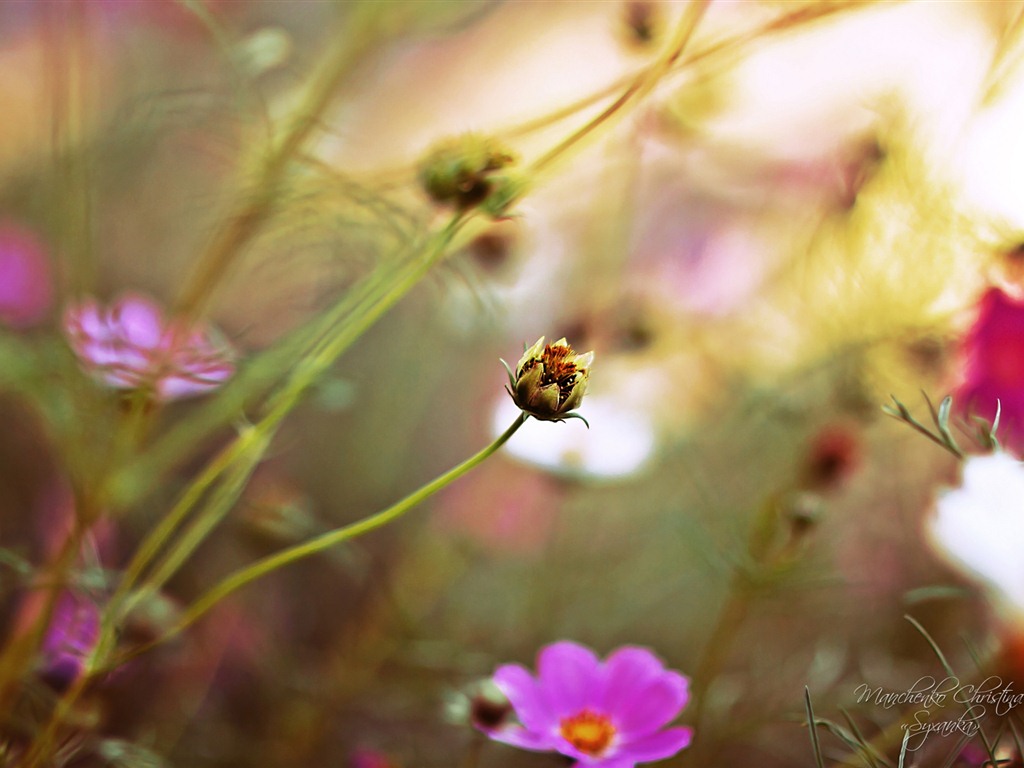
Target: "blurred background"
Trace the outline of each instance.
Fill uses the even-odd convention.
[[[579,423],[527,423],[502,452],[394,525],[272,575],[233,596],[179,640],[131,662],[89,695],[81,732],[61,764],[139,766],[546,766],[561,759],[489,743],[467,723],[473,686],[503,662],[531,663],[541,645],[570,638],[605,654],[622,644],[643,644],[693,679],[694,697],[682,720],[697,727],[696,744],[669,764],[814,765],[802,699],[807,685],[820,715],[850,708],[868,739],[896,720],[895,713],[855,702],[860,683],[900,690],[939,668],[931,647],[902,616],[910,612],[954,661],[974,670],[961,636],[983,649],[996,642],[987,606],[929,548],[921,528],[938,489],[956,481],[956,460],[880,410],[893,394],[927,421],[927,403],[954,392],[956,413],[991,418],[1001,398],[1004,443],[1024,441],[1024,314],[1021,251],[1024,211],[1022,3],[716,0],[705,8],[682,55],[645,91],[549,162],[535,162],[597,117],[664,53],[693,9],[683,2],[601,1],[276,2],[269,0],[7,0],[0,4],[0,404],[0,541],[10,562],[1,585],[8,634],[22,612],[25,569],[47,560],[73,512],[77,480],[119,408],[95,394],[70,397],[82,381],[61,337],[62,311],[75,298],[141,292],[173,307],[236,201],[258,193],[261,164],[303,119],[310,128],[274,187],[269,209],[202,308],[245,361],[276,345],[450,215],[419,187],[417,172],[432,146],[468,133],[495,137],[514,152],[530,186],[507,216],[478,221],[424,280],[347,352],[289,416],[229,517],[157,599],[142,623],[159,624],[227,572],[257,557],[381,509],[485,445],[516,417],[501,365],[542,334],[597,353]],[[100,521],[93,560],[115,572],[232,429],[229,423],[188,444],[179,462],[132,507]],[[170,405],[153,419],[152,440],[205,411],[196,399]],[[995,329],[978,312],[985,295],[1006,301]],[[831,758],[850,752],[836,739],[824,745]]]

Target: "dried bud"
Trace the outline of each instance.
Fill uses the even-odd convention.
[[[812,441],[802,467],[801,480],[805,487],[814,490],[825,491],[837,489],[857,468],[860,462],[861,447],[857,434],[852,428],[841,425],[831,425],[817,434]]]
[[[470,699],[470,710],[469,715],[471,723],[484,732],[490,732],[498,729],[507,723],[513,712],[511,704],[501,691],[492,685],[481,685],[479,689]]]
[[[642,46],[652,43],[656,37],[657,29],[660,25],[659,10],[654,3],[643,0],[630,0],[625,7],[624,21],[632,43]]]
[[[586,423],[585,419],[577,414],[569,412],[579,407],[587,388],[590,367],[595,353],[576,354],[565,338],[546,345],[543,336],[534,345],[525,351],[514,372],[502,361],[508,371],[510,386],[509,392],[517,406],[526,413],[540,420],[562,421],[567,418],[579,418]]]
[[[452,204],[462,210],[482,205],[490,199],[495,190],[495,182],[500,179],[494,173],[514,164],[516,157],[493,139],[470,134],[445,142],[430,152],[420,166],[419,180],[427,194],[437,203]],[[503,202],[498,208],[503,211],[509,203]],[[497,185],[502,189],[506,189],[507,183]]]
[[[801,539],[811,532],[820,522],[823,515],[823,501],[817,494],[808,492],[798,492],[786,499],[784,504],[783,513],[788,523],[791,540]]]

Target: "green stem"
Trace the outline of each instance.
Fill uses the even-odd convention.
[[[119,616],[127,615],[137,605],[162,588],[228,513],[241,493],[266,450],[268,440],[258,440],[244,458],[236,463],[226,472],[223,480],[211,494],[209,500],[167,553],[155,566],[142,587],[128,595],[119,609]]]
[[[110,666],[109,657],[116,640],[116,627],[137,600],[131,589],[139,581],[154,559],[186,521],[191,510],[237,462],[247,458],[257,460],[269,443],[277,427],[313,382],[359,337],[422,278],[443,254],[467,219],[457,215],[428,241],[424,254],[383,282],[371,280],[337,334],[316,341],[307,358],[300,364],[282,390],[273,397],[259,422],[246,430],[220,452],[145,540],[131,561],[104,614],[98,639],[87,665],[90,673],[82,675],[63,697],[24,762],[23,768],[37,768],[46,757],[61,724],[93,678]],[[184,562],[177,552],[191,552],[195,544],[213,528],[198,520],[195,536],[186,535],[182,547],[175,547],[163,562],[158,575],[164,580]],[[181,632],[214,604],[215,600],[195,614],[196,605],[168,635],[132,652],[133,656]],[[466,471],[495,450],[521,425],[518,421],[498,442],[460,467]],[[260,575],[256,574],[225,591],[217,600]],[[217,515],[223,504],[215,497],[209,514]],[[152,592],[148,579],[142,586],[143,594]],[[350,538],[367,530],[359,530],[338,539]],[[425,498],[442,486],[438,486],[420,498]],[[228,579],[241,576],[246,568]],[[224,588],[226,581],[214,589]]]
[[[619,97],[599,115],[557,145],[533,163],[532,168],[536,172],[543,169],[589,134],[611,118],[631,101],[644,95],[666,74],[681,55],[708,7],[710,0],[694,0],[688,5],[675,39],[665,53],[647,69],[641,72]]]
[[[306,358],[297,365],[290,380],[271,400],[262,419],[255,425],[245,430],[210,463],[169,513],[146,538],[131,561],[111,602],[115,617],[123,615],[120,604],[158,553],[184,523],[192,509],[230,467],[247,456],[258,456],[268,444],[277,427],[305,392],[340,355],[425,275],[447,248],[465,220],[457,215],[434,238],[425,255],[390,280],[379,283],[372,279],[338,332],[316,341]]]
[[[310,540],[265,557],[229,575],[192,604],[173,628],[150,644],[132,652],[132,656],[175,637],[194,623],[222,600],[242,587],[259,578],[289,564],[375,530],[397,519],[428,498],[484,461],[503,446],[528,418],[525,413],[521,413],[506,431],[482,450],[389,507],[358,522],[330,531]]]
[[[177,301],[178,315],[193,319],[202,314],[206,303],[230,266],[262,229],[276,211],[290,165],[311,137],[338,90],[344,78],[361,56],[378,41],[378,31],[371,4],[352,15],[348,29],[348,39],[330,50],[318,74],[314,76],[297,110],[291,117],[283,134],[271,148],[260,170],[254,193],[243,196],[216,232]]]

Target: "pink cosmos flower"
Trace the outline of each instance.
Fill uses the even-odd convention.
[[[505,665],[496,670],[493,680],[510,701],[520,722],[485,731],[495,740],[534,751],[555,751],[575,759],[575,768],[632,768],[635,764],[669,758],[690,744],[693,730],[686,727],[662,728],[677,717],[689,698],[687,677],[666,668],[656,656],[646,649],[628,646],[617,649],[602,663],[590,649],[564,640],[544,647],[538,655],[538,674],[536,678],[520,665]]]
[[[1001,410],[999,436],[1003,443],[1016,450],[1024,449],[1024,302],[1014,300],[994,287],[984,294],[979,302],[977,319],[964,340],[965,375],[957,396],[960,405],[969,412],[990,420],[994,418],[998,401]]]
[[[39,322],[49,309],[52,297],[51,270],[45,247],[33,233],[14,224],[4,223],[0,225],[0,322],[15,328],[24,328]]]
[[[200,327],[188,328],[179,323],[165,322],[159,307],[147,297],[129,294],[120,298],[110,309],[104,309],[94,300],[90,299],[70,308],[65,314],[65,329],[72,347],[85,368],[107,385],[121,389],[144,389],[152,391],[157,399],[165,401],[200,394],[220,386],[235,372],[229,348]]]

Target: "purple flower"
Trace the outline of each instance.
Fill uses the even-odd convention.
[[[511,702],[519,722],[486,731],[493,739],[529,750],[556,751],[577,760],[575,767],[632,768],[636,764],[671,757],[690,744],[693,729],[682,727],[662,729],[678,715],[688,700],[688,678],[667,668],[647,649],[627,646],[618,649],[602,663],[590,649],[565,640],[545,647],[538,654],[538,676],[518,665],[499,666],[493,680]]]
[[[43,640],[41,650],[42,663],[39,672],[42,679],[57,691],[66,690],[81,674],[85,659],[92,650],[99,637],[100,612],[96,604],[88,597],[68,591],[61,594],[55,604],[51,621]]]
[[[1,223],[0,228],[0,323],[17,328],[28,327],[42,320],[51,305],[52,293],[50,264],[44,246],[32,232],[10,223]]]
[[[70,308],[65,314],[65,329],[73,349],[85,368],[107,385],[121,389],[145,389],[153,392],[157,400],[168,400],[200,394],[219,386],[235,372],[229,348],[200,327],[165,322],[160,309],[153,301],[138,295],[125,295],[109,309],[104,309],[94,300],[90,299]]]

